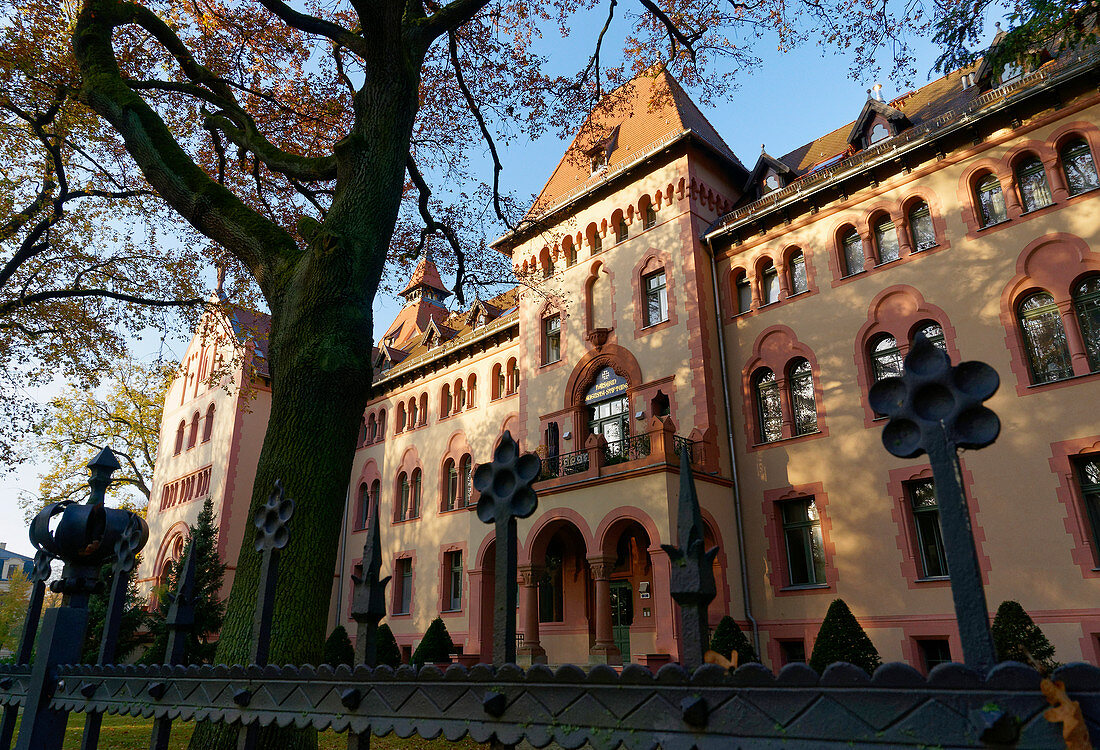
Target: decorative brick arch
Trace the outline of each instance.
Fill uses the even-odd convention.
[[[977,210],[974,189],[978,179],[986,173],[991,173],[999,179],[1009,218],[1018,218],[1020,210],[1006,166],[1002,160],[987,157],[971,163],[962,174],[957,185],[957,198],[962,218],[967,227],[967,235],[973,237],[978,232],[988,228],[982,226]],[[1013,202],[1016,206],[1016,212],[1014,217],[1012,206]]]
[[[904,242],[909,248],[909,254],[917,253],[921,255],[949,248],[950,244],[947,233],[947,228],[941,201],[938,194],[925,185],[918,183],[906,195],[899,203],[900,213],[905,226],[904,237]],[[919,251],[911,244],[911,229],[909,225],[909,213],[915,204],[922,201],[928,206],[937,243],[936,247],[923,251]],[[903,236],[899,235],[899,241]],[[903,246],[903,256],[905,251]]]
[[[573,526],[579,533],[585,545],[585,555],[592,555],[597,549],[588,524],[578,512],[569,507],[557,507],[547,511],[540,515],[529,531],[522,544],[522,552],[519,556],[520,565],[538,564],[533,561],[544,556],[546,545],[559,525],[566,524]]]
[[[783,413],[783,440],[794,439],[800,440],[828,436],[828,431],[825,422],[821,372],[814,353],[808,346],[800,342],[792,329],[784,325],[774,325],[761,332],[754,343],[751,357],[742,370],[743,422],[748,450],[756,450],[776,443],[759,443],[759,418],[756,407],[756,397],[752,383],[753,374],[761,368],[771,369],[776,376],[778,382]],[[787,382],[791,362],[801,357],[809,362],[813,376],[814,396],[817,409],[818,432],[797,436],[793,436],[793,407]]]
[[[154,580],[159,580],[164,573],[164,569],[169,560],[171,549],[175,544],[178,538],[188,536],[188,525],[182,521],[175,521],[163,535],[161,544],[157,552],[153,569],[153,574]]]
[[[956,333],[946,313],[940,308],[927,302],[918,290],[908,285],[894,285],[879,292],[870,303],[867,320],[857,333],[854,357],[861,402],[864,408],[866,426],[871,427],[876,418],[867,399],[867,393],[874,380],[868,353],[868,347],[872,339],[887,333],[895,339],[900,353],[904,357],[910,347],[910,337],[916,325],[925,319],[939,323],[943,331],[947,352],[954,363],[959,363],[960,356],[956,343]]]
[[[600,552],[605,555],[615,555],[619,526],[629,523],[634,523],[642,527],[650,538],[650,548],[659,547],[662,542],[657,526],[646,512],[634,506],[625,505],[617,507],[602,519],[593,536],[594,543],[590,554]],[[611,532],[616,532],[613,538]]]
[[[448,478],[445,469],[448,460],[452,460],[458,473],[458,481],[462,483],[461,468],[462,457],[469,455],[471,459],[471,471],[476,470],[477,464],[473,457],[473,452],[463,430],[457,430],[452,432],[447,441],[445,450],[439,461],[438,488],[438,501],[435,506],[439,512],[452,512],[444,510],[444,500],[447,495],[447,488]],[[457,508],[454,510],[463,510],[472,503],[476,503],[478,493],[471,487],[471,497],[466,499],[466,506]]]
[[[1034,240],[1023,249],[1017,259],[1016,276],[1006,284],[1001,295],[1001,320],[1006,332],[1006,343],[1010,356],[1010,366],[1017,379],[1017,394],[1021,396],[1050,388],[1061,387],[1078,381],[1057,381],[1041,384],[1042,388],[1032,387],[1028,358],[1024,341],[1018,323],[1016,309],[1021,300],[1032,292],[1043,291],[1052,295],[1062,318],[1075,375],[1085,376],[1090,374],[1082,336],[1074,310],[1072,298],[1073,287],[1083,275],[1100,271],[1100,254],[1091,250],[1085,240],[1075,235],[1066,233],[1050,233]]]
[[[396,468],[391,483],[391,490],[392,506],[390,514],[391,522],[400,523],[417,520],[423,516],[424,506],[424,489],[426,485],[422,463],[415,445],[411,445],[404,451],[400,462]],[[417,515],[403,521],[397,521],[400,495],[400,477],[403,472],[407,475],[410,486],[410,500],[412,490],[413,472],[418,469],[421,471],[421,493]],[[380,508],[380,517],[383,515]]]
[[[566,409],[582,406],[585,393],[594,381],[599,371],[604,367],[609,366],[618,374],[628,381],[628,393],[642,383],[642,373],[636,358],[626,349],[614,344],[607,344],[600,348],[587,352],[575,366],[567,382],[565,390],[565,401],[564,405]]]
[[[633,336],[635,340],[671,326],[675,326],[678,321],[676,299],[677,279],[669,252],[651,246],[635,265],[632,271],[631,278],[634,304],[632,305],[634,326]],[[645,276],[661,270],[665,271],[665,276],[668,318],[664,321],[646,328],[644,311],[646,298],[643,280]]]

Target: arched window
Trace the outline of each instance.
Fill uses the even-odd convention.
[[[368,420],[364,419],[361,423],[361,426],[358,444],[360,446],[366,445],[370,442],[369,435]],[[374,417],[372,414],[369,420],[373,421]]]
[[[375,434],[375,439],[384,441],[386,433],[386,412],[383,408],[379,413],[378,420],[378,428],[376,436]]]
[[[986,227],[1001,223],[1008,219],[1004,198],[1000,182],[995,174],[987,174],[976,183],[975,190],[975,195],[981,226]]]
[[[519,383],[519,370],[517,360],[513,358],[508,361],[508,371],[507,394],[512,394],[517,392]]]
[[[873,340],[870,349],[870,357],[872,365],[872,371],[875,383],[887,377],[899,377],[903,371],[903,359],[896,341],[893,336],[883,335]]]
[[[844,264],[843,275],[848,276],[862,272],[865,261],[862,240],[855,228],[850,228],[843,236],[841,241],[842,247],[842,259]]]
[[[412,476],[412,486],[411,495],[409,503],[409,518],[415,518],[419,516],[419,512],[421,496],[422,480],[422,473],[420,469],[414,469]]]
[[[448,459],[445,463],[443,471],[445,479],[444,498],[443,510],[448,511],[456,509],[459,504],[459,474],[453,459]]]
[[[449,384],[444,384],[442,390],[440,398],[440,417],[443,418],[449,416],[451,407],[451,393]]]
[[[562,249],[566,264],[566,267],[570,267],[576,264],[577,260],[577,251],[571,236],[566,236],[562,242]]]
[[[428,415],[428,393],[424,393],[420,395],[419,414],[419,425],[424,425],[427,423]]]
[[[466,406],[466,394],[462,380],[461,379],[455,382],[455,403],[456,411],[462,411]]]
[[[198,439],[200,415],[197,411],[192,415],[188,439],[187,449],[192,449],[196,444]]]
[[[1069,142],[1062,148],[1060,155],[1069,193],[1072,196],[1100,187],[1100,181],[1090,147],[1086,140],[1082,138],[1078,138]]]
[[[817,410],[815,398],[812,370],[810,363],[805,358],[800,358],[793,361],[788,370],[788,378],[794,422],[793,429],[795,436],[809,434],[817,431]]]
[[[935,346],[946,352],[947,350],[944,332],[941,325],[934,321],[922,321],[915,327],[914,338],[917,333],[921,333]]]
[[[900,248],[895,225],[889,216],[885,216],[875,223],[874,230],[875,244],[878,255],[879,264],[888,263],[900,259]]]
[[[358,529],[362,529],[366,528],[369,518],[371,498],[369,486],[364,483],[360,488],[359,499],[354,528]]]
[[[1037,210],[1052,204],[1053,199],[1042,162],[1036,156],[1031,156],[1022,161],[1017,168],[1016,173],[1019,195],[1025,212]]]
[[[910,237],[912,242],[913,252],[919,252],[937,246],[935,231],[928,204],[922,200],[913,205],[908,214]]]
[[[399,496],[397,520],[405,520],[409,518],[410,486],[408,476],[404,471],[398,476]]]
[[[599,231],[594,229],[590,235],[591,254],[595,255],[602,252],[602,239]]]
[[[406,426],[406,411],[404,403],[399,403],[397,408],[396,425],[395,431],[398,433],[402,432]]]
[[[492,388],[491,399],[498,399],[504,395],[506,388],[506,381],[502,366],[498,363],[492,368],[491,384]]]
[[[648,230],[654,227],[656,223],[656,212],[651,202],[644,208],[644,229]]]
[[[763,368],[754,374],[753,378],[756,395],[759,430],[759,439],[761,443],[776,441],[782,439],[782,411],[779,387],[774,372],[768,368]]]
[[[1071,377],[1073,371],[1062,319],[1052,296],[1044,291],[1027,296],[1018,306],[1018,317],[1027,352],[1032,378],[1035,383],[1044,383]]]
[[[202,441],[206,442],[211,439],[215,412],[215,404],[211,403],[207,408],[203,429]]]
[[[744,271],[740,271],[737,276],[734,284],[738,315],[751,311],[752,297],[752,292],[750,283],[747,275]]]
[[[378,437],[378,422],[375,415],[371,413],[367,425],[366,440],[368,443],[372,443],[376,441]]]
[[[787,266],[791,293],[792,296],[808,291],[808,281],[805,262],[805,257],[803,251],[798,250],[790,255]]]
[[[773,263],[769,261],[762,269],[760,274],[761,282],[761,289],[760,289],[762,304],[771,304],[779,301],[780,291],[779,277],[778,272]]]
[[[175,443],[174,454],[178,454],[182,452],[183,448],[186,426],[186,421],[184,420],[179,423],[176,434],[176,439]]]
[[[1100,371],[1100,275],[1088,277],[1078,284],[1073,293],[1073,303],[1083,338],[1090,371],[1095,372]]]
[[[624,242],[629,236],[629,229],[625,218],[619,213],[617,221],[616,221],[613,215],[613,224],[615,229],[616,239],[616,243]]]
[[[472,498],[472,475],[473,469],[471,456],[467,454],[462,457],[460,464],[460,488],[459,505],[462,507],[468,506]]]
[[[362,524],[363,528],[365,528],[369,520],[371,509],[378,507],[380,495],[380,481],[376,478],[371,484],[368,496],[364,505],[363,512],[364,514]]]
[[[476,406],[477,398],[477,381],[476,374],[471,374],[467,380],[467,405],[472,408]]]
[[[408,426],[410,430],[418,425],[418,410],[416,398],[412,398],[408,403],[408,407],[407,411],[408,415]]]

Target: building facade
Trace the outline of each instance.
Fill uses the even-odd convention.
[[[845,599],[884,657],[923,668],[961,655],[928,463],[891,457],[881,446],[882,420],[867,403],[867,390],[877,379],[898,373],[914,336],[921,331],[957,361],[980,359],[999,371],[1002,387],[989,403],[1004,427],[998,443],[961,461],[990,608],[1017,599],[1052,639],[1060,660],[1100,661],[1100,609],[1091,605],[1100,574],[1100,418],[1100,200],[1100,97],[1094,84],[1097,56],[1068,54],[1031,71],[975,65],[886,102],[877,91],[853,111],[856,120],[782,157],[762,153],[751,168],[740,162],[671,76],[655,68],[608,96],[569,146],[521,228],[495,241],[524,283],[506,293],[455,312],[431,258],[422,259],[403,293],[405,307],[378,341],[375,395],[366,411],[352,475],[331,613],[333,624],[346,622],[367,510],[375,502],[383,518],[384,573],[392,575],[388,621],[407,652],[439,615],[466,656],[490,657],[494,553],[493,529],[477,521],[471,475],[505,430],[544,458],[537,513],[520,523],[520,658],[551,663],[630,660],[653,664],[679,657],[679,630],[663,545],[673,541],[679,473],[691,469],[697,481],[708,543],[719,547],[712,621],[730,613],[755,640],[770,667],[806,658],[831,599]],[[175,554],[203,491],[218,501],[225,550],[239,547],[265,413],[263,366],[234,369],[236,390],[203,391],[203,342],[197,338],[168,400],[149,518],[154,534],[142,576],[151,582]],[[262,364],[262,349],[229,320],[220,345]]]

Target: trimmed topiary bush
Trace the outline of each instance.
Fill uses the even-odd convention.
[[[998,661],[1014,660],[1027,664],[1033,661],[1043,670],[1050,671],[1060,665],[1053,658],[1056,650],[1040,628],[1017,601],[1008,600],[1000,603],[991,630]]]
[[[383,623],[378,626],[376,633],[376,647],[377,665],[386,665],[396,669],[401,663],[401,653],[395,638],[388,624]]]
[[[413,664],[424,664],[449,661],[450,655],[454,650],[454,646],[444,623],[441,618],[436,617],[430,624],[422,639],[415,650],[411,660]]]
[[[827,666],[836,662],[849,662],[863,669],[870,675],[882,662],[875,647],[845,603],[842,599],[836,599],[831,604],[823,621],[813,648],[809,666],[821,675]]]
[[[342,625],[338,625],[332,632],[326,641],[324,648],[324,663],[334,667],[344,664],[353,666],[355,662],[355,656],[354,649],[346,631]]]
[[[709,646],[710,650],[719,653],[727,659],[732,659],[732,653],[737,652],[737,666],[759,660],[751,644],[734,619],[727,615],[722,618],[715,629]]]

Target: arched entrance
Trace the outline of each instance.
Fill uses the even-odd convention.
[[[492,664],[495,590],[495,538],[486,543],[477,572],[471,570],[471,591],[476,587],[479,593],[476,611],[470,614],[478,619],[476,625],[471,622],[471,631],[476,633],[479,643],[480,662]],[[475,576],[480,580],[474,581]]]
[[[571,520],[556,518],[538,529],[530,544],[530,562],[519,566],[522,641],[517,649],[521,663],[561,663],[586,661],[595,633],[592,611],[593,586],[587,558],[587,547],[584,534]]]
[[[610,581],[610,612],[613,640],[624,662],[630,662],[632,654],[653,652],[655,640],[655,621],[652,604],[652,590],[653,568],[649,553],[650,539],[648,533],[637,521],[626,519],[612,527],[608,536],[608,546],[614,550],[614,558],[609,575]]]

